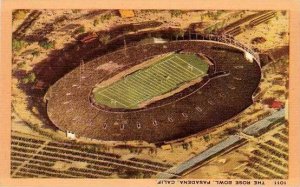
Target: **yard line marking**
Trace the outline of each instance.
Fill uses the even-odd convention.
[[[116,88],[120,85],[124,85],[125,86],[125,87],[122,88],[125,88],[126,90],[126,86],[130,87],[130,88],[134,88],[132,86],[134,85],[127,84],[129,85],[121,84],[120,81],[122,80],[120,80],[116,82],[109,86],[108,86],[99,92],[101,92],[102,91],[115,89]],[[139,92],[135,89],[132,89],[136,92],[138,92],[138,94],[143,94]],[[121,95],[123,95],[122,93]]]
[[[189,63],[183,59],[177,56],[177,55],[173,57],[176,58],[177,58],[187,64],[192,66],[197,70],[201,72],[202,75],[204,72],[196,67]]]
[[[162,88],[163,90],[164,88],[162,85],[158,84],[158,82],[153,78],[149,76],[151,75],[142,75],[138,77],[143,80],[144,80],[148,78],[149,82],[150,85],[151,83],[152,87],[153,88],[157,91],[154,93],[160,93]]]
[[[163,64],[162,63],[162,67],[163,67],[168,70],[169,68],[168,66],[174,67],[173,68],[171,72],[174,72],[176,77],[182,79],[180,80],[184,80],[188,79],[193,78],[193,77],[190,72],[186,71],[188,72],[183,71],[181,71],[185,69],[180,66],[179,67],[174,65],[178,64],[174,61],[170,60],[169,61]],[[178,74],[185,75],[184,77],[180,76],[178,76]],[[167,63],[169,64],[166,64]]]
[[[185,67],[181,65],[179,61],[174,61],[174,59],[171,59],[173,60],[169,60],[174,63],[173,65],[178,68],[180,68],[184,70],[186,72],[188,72],[188,74],[191,74],[195,76],[198,76],[198,74],[193,72],[193,71],[189,69],[190,68],[188,67],[192,65],[187,65],[189,66],[187,67]]]
[[[113,88],[115,89],[110,89],[110,91],[106,90],[108,94],[105,95],[108,95],[116,97],[123,98],[121,99],[130,103],[134,102],[138,102],[130,97],[126,97],[122,91],[117,89],[118,88]]]
[[[158,85],[157,84],[156,80],[154,80],[156,79],[150,76],[153,75],[154,72],[151,71],[151,75],[149,74],[139,74],[137,77],[143,81],[147,82],[145,81],[147,81],[154,86]],[[163,88],[162,87],[158,88],[155,87],[155,89],[159,92],[161,91],[159,90]],[[144,85],[143,83],[142,85]]]
[[[184,80],[186,78],[180,77],[178,75],[179,72],[173,69],[170,69],[163,65],[166,65],[164,64],[160,64],[159,66],[159,70],[160,70],[166,73],[167,74],[172,75],[176,80],[176,82],[180,82]]]
[[[125,104],[121,102],[116,100],[117,99],[113,99],[108,96],[105,95],[101,93],[98,93],[101,95],[111,100],[114,100],[122,105],[126,107],[130,107],[130,105],[128,106]]]
[[[163,79],[165,85],[169,85],[169,88],[171,86],[172,87],[176,86],[178,81],[174,76],[169,73],[166,75],[169,77],[173,77],[169,79],[165,78],[164,77],[164,81]],[[161,73],[163,73],[167,72],[163,70],[162,67],[156,70]]]
[[[131,84],[131,82],[128,82],[132,80],[129,79],[128,81],[127,84],[123,83],[116,84],[110,87],[114,89],[114,90],[118,90],[121,95],[123,95],[123,92],[118,88],[124,89],[131,88],[131,93],[137,97],[141,97],[139,96],[143,95],[143,93],[136,89],[135,89],[134,85]]]
[[[106,92],[103,92],[99,94],[111,100],[115,100],[116,101],[122,105],[124,106],[124,105],[128,106],[130,105],[130,101],[127,100],[123,98],[122,100],[120,96],[119,98],[119,95],[112,95],[111,92],[110,92],[106,90]],[[120,101],[125,101],[123,102],[129,103],[127,105],[124,103]]]
[[[122,86],[123,89],[128,89],[126,88],[132,89],[130,90],[136,93],[135,95],[138,96],[144,95],[145,93],[144,94],[140,88],[139,89],[140,85],[139,83],[138,86],[134,78],[134,77],[130,77],[132,78],[128,78],[128,82],[127,83],[123,83]]]
[[[136,102],[128,97],[124,96],[124,93],[121,91],[117,90],[117,88],[110,88],[105,90],[101,93],[104,93],[104,95],[106,91],[107,94],[105,94],[110,96],[123,98],[123,100],[124,100],[126,101],[127,99],[130,104],[132,101]]]
[[[186,79],[185,77],[187,76],[177,76],[182,73],[176,70],[177,69],[172,69],[172,71],[170,71],[169,75],[171,76],[173,80],[172,82],[176,85],[180,83],[185,81]],[[167,72],[168,71],[167,67],[166,67],[162,65],[160,67],[162,68],[159,70]]]
[[[110,100],[111,103],[113,99],[115,101],[117,102],[115,103],[118,103],[122,105],[123,106],[127,107],[129,106],[125,104],[120,101],[118,101],[115,99],[113,98],[117,98],[116,97],[109,94],[109,92],[107,93],[108,92],[105,93],[101,92],[103,93],[99,93],[99,95],[106,98]],[[118,97],[117,97],[118,99],[120,98]],[[124,101],[127,102],[129,101]],[[124,100],[123,98],[122,100]]]
[[[120,92],[123,96],[123,94],[122,90],[128,90],[129,87],[130,91],[134,97],[134,98],[139,97],[143,94],[138,90],[136,88],[135,90],[132,84],[128,82],[127,86],[125,83],[124,83],[117,85],[119,86],[114,89],[119,91],[119,94]],[[136,98],[135,100],[137,100]]]
[[[181,62],[176,61],[176,58],[175,60],[171,59],[167,62],[169,63],[164,65],[170,65],[176,69],[178,71],[184,74],[189,77],[193,75],[195,76],[197,75],[192,72],[188,70],[184,67],[179,64]]]
[[[157,94],[158,93],[154,91],[156,90],[151,90],[141,83],[139,79],[135,79],[133,78],[134,80],[132,81],[136,82],[137,85],[138,83],[140,91],[143,92],[139,97],[139,102],[146,100],[152,97],[152,96]]]
[[[154,73],[152,68],[149,68],[148,72],[144,73],[146,74],[142,74],[140,73],[137,77],[142,80],[144,80],[142,81],[148,80],[149,84],[150,82],[154,88],[157,92],[161,92],[159,91],[163,88],[156,83],[158,82],[155,82],[155,78],[151,77],[151,74],[152,76],[155,72]]]
[[[194,77],[190,77],[192,76],[188,74],[181,70],[182,69],[177,68],[172,64],[162,64],[162,66],[164,69],[168,69],[169,67],[167,66],[172,66],[173,68],[172,67],[172,72],[174,72],[173,75],[182,82],[186,81],[186,80]],[[185,75],[183,76],[177,76],[179,75]]]
[[[172,60],[169,61],[171,62],[170,65],[172,66],[183,73],[184,74],[185,74],[189,77],[193,76],[191,77],[193,78],[195,77],[198,76],[197,74],[193,73],[194,72],[188,70],[184,67],[183,67],[176,62]]]
[[[140,76],[135,78],[133,76],[132,80],[135,82],[141,87],[144,95],[146,94],[150,94],[151,95],[155,94],[161,90],[153,86],[151,87],[149,88],[153,88],[151,89],[153,90],[147,89],[150,87],[146,85],[141,82],[145,81],[143,82],[147,82],[151,85],[156,85],[150,80],[147,81],[144,77]]]
[[[170,83],[165,82],[166,79],[165,78],[166,74],[168,77],[169,73],[162,71],[161,70],[159,67],[159,65],[158,63],[155,69],[153,67],[153,71],[157,74],[160,75],[158,76],[164,78],[159,80],[160,81],[164,81],[163,83],[161,82],[157,82],[161,85],[164,85],[165,88],[165,85],[168,85],[169,88],[171,86],[172,87],[174,86]]]

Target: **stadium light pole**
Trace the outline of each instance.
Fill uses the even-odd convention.
[[[82,71],[84,71],[84,61],[85,60],[81,59],[80,63],[79,72],[80,70],[79,77],[80,75],[79,80],[79,87],[81,87]]]
[[[125,56],[127,56],[127,46],[125,36],[124,37],[123,41],[124,43],[124,48]]]

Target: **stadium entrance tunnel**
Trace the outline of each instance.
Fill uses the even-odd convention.
[[[261,70],[255,54],[252,63],[245,56],[238,42],[239,48],[225,43],[197,40],[181,40],[163,43],[145,44],[136,45],[115,51],[99,57],[80,66],[65,75],[51,86],[46,94],[48,99],[47,106],[47,112],[50,120],[62,131],[75,133],[77,137],[84,137],[106,141],[128,141],[139,140],[158,144],[162,142],[178,139],[212,128],[237,115],[253,103],[252,96],[258,86],[261,76]]]
[[[201,85],[200,82],[206,80],[204,79],[208,74],[208,69],[213,67],[211,62],[201,54],[193,53],[186,53],[183,51],[176,51],[174,52],[158,55],[157,55],[114,76],[113,76],[105,81],[100,82],[93,90],[90,98],[93,104],[103,110],[118,111],[127,111],[143,109],[151,107],[157,107],[172,102],[185,96],[189,92],[185,92],[179,97],[171,97],[176,94],[194,85]],[[194,86],[193,88],[198,88]]]

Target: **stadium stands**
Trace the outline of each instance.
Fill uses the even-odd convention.
[[[220,39],[220,37],[210,36],[211,41],[184,40],[176,41],[160,44],[150,44],[127,47],[125,56],[123,49],[108,54],[100,57],[85,64],[85,70],[81,72],[80,68],[76,68],[52,85],[47,94],[48,101],[47,105],[47,109],[50,120],[59,128],[64,131],[71,131],[76,133],[76,136],[82,136],[97,139],[115,141],[142,140],[157,143],[184,137],[215,126],[236,115],[253,103],[252,99],[252,95],[259,83],[261,75],[259,61],[256,54],[248,48],[237,42],[231,42],[226,39]],[[115,112],[108,109],[100,108],[92,104],[90,95],[93,89],[100,82],[108,79],[119,73],[144,61],[152,56],[168,53],[181,49],[185,52],[200,53],[210,58],[215,64],[215,72],[229,72],[224,76],[207,79],[180,92],[162,100],[157,101],[142,110],[124,111]],[[105,70],[96,70],[100,64],[104,64],[110,62],[114,62],[119,68],[112,72]],[[250,63],[244,56],[245,51],[253,53],[255,63]],[[219,42],[222,40],[227,40],[230,44]],[[212,105],[207,102],[208,99],[214,102]],[[186,118],[182,116],[181,113],[185,113]],[[79,75],[86,77],[82,80]],[[233,78],[237,76],[240,80]]]

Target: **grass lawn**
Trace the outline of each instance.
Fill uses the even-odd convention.
[[[94,88],[94,97],[97,104],[105,105],[112,108],[118,108],[133,109],[138,108],[139,104],[155,97],[169,92],[177,88],[181,85],[192,80],[206,75],[208,70],[208,65],[203,58],[199,57],[195,54],[173,54],[162,58],[150,66],[143,69],[138,70],[107,86],[102,88]]]

